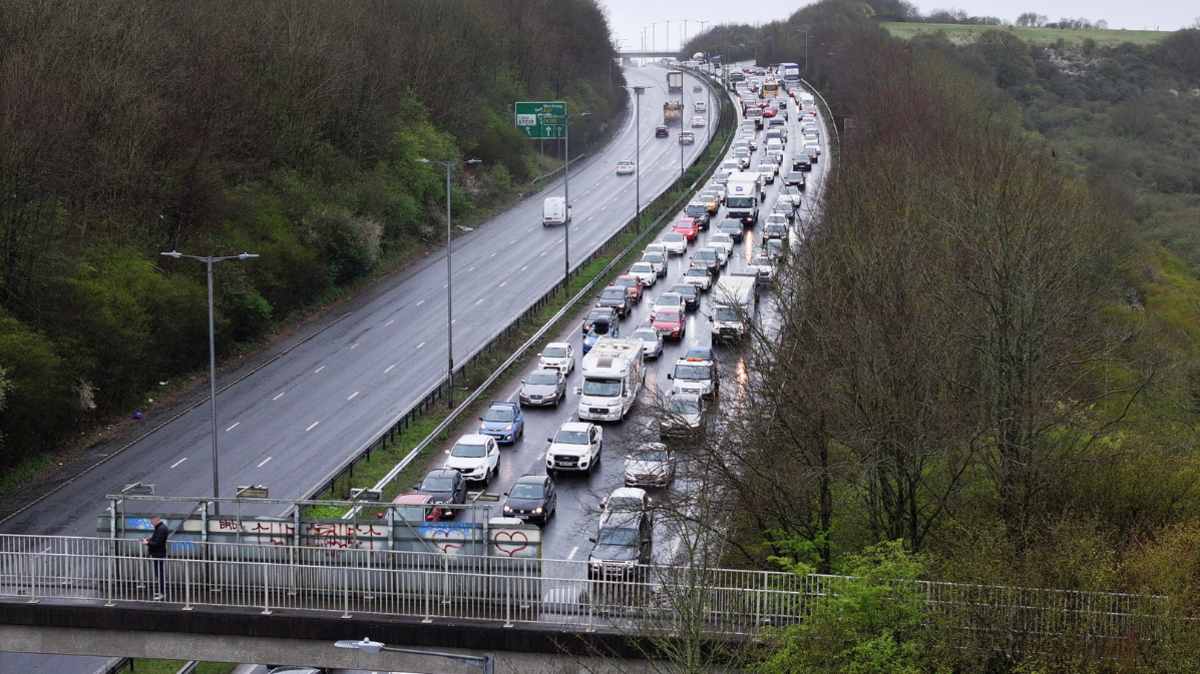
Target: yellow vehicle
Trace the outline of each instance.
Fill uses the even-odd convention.
[[[706,207],[710,214],[715,214],[719,208],[719,200],[715,195],[709,194],[702,194],[697,196],[696,200],[705,204]]]
[[[773,80],[769,80],[763,84],[762,94],[764,98],[769,95],[779,96],[780,90],[780,86],[778,82]]]

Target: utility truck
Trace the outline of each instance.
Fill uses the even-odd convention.
[[[749,323],[755,318],[757,310],[757,290],[758,274],[756,268],[745,271],[735,272],[721,278],[714,287],[711,298],[712,312],[708,317],[711,324],[711,341],[735,341],[744,339],[749,333]]]
[[[669,126],[677,123],[681,124],[683,115],[684,106],[681,101],[667,101],[663,107],[663,114],[664,124]]]
[[[726,184],[727,195],[726,204],[728,211],[727,217],[740,220],[744,225],[751,226],[757,223],[759,215],[759,207],[765,193],[762,183],[762,175],[758,172],[739,171],[731,174],[728,178]]]
[[[670,91],[682,91],[683,87],[683,73],[680,71],[668,71],[667,75],[668,89]]]
[[[579,396],[578,415],[581,420],[608,421],[621,421],[632,407],[643,384],[643,346],[640,339],[600,338],[584,358],[582,364],[583,386],[575,390]]]

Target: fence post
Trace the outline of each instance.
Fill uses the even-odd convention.
[[[345,619],[349,619],[352,617],[349,611],[349,605],[350,583],[349,575],[350,567],[346,566],[343,573],[344,579],[344,612],[341,618]]]
[[[190,611],[194,608],[191,604],[190,599],[190,570],[191,562],[186,557],[183,561],[184,568],[185,594],[185,606],[181,609],[185,611]]]
[[[430,573],[427,569],[423,574],[425,615],[422,623],[432,623],[432,618],[430,612],[430,598],[429,577]]]
[[[116,563],[116,558],[115,541],[110,541],[109,546],[109,553],[107,563],[107,589],[106,587],[107,600],[105,604],[106,607],[115,607],[116,604],[113,598],[114,588],[114,567]]]
[[[27,603],[34,604],[39,603],[36,593],[36,554],[31,554],[29,558],[30,560],[30,599]]]
[[[512,611],[512,596],[511,577],[506,575],[502,577],[505,579],[506,601],[505,622],[503,627],[513,627],[512,619],[511,615]],[[496,569],[491,569],[493,573]]]
[[[273,614],[269,607],[269,574],[270,566],[269,562],[263,562],[264,586],[264,609],[260,614],[267,615]]]

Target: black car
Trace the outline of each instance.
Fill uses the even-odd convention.
[[[626,317],[632,308],[633,302],[630,289],[622,286],[608,286],[602,290],[601,294],[596,304],[597,307],[609,307],[614,308],[617,312],[618,316],[622,318]]]
[[[695,267],[699,267],[703,269],[707,269],[714,280],[719,277],[720,267],[720,259],[716,251],[710,248],[705,248],[696,251],[692,256],[690,266]]]
[[[706,230],[709,226],[710,216],[706,205],[699,202],[694,202],[689,204],[685,207],[684,214],[688,217],[692,217],[695,221],[699,230]]]
[[[810,171],[812,167],[810,159],[808,155],[801,152],[799,152],[793,155],[792,164],[792,171]]]
[[[503,507],[504,517],[515,517],[523,520],[545,524],[556,512],[557,496],[553,478],[548,475],[526,475],[516,481],[510,491],[504,494],[508,497]]]
[[[655,137],[669,137],[669,131],[667,126],[661,125],[655,128]]]
[[[743,223],[739,219],[726,218],[721,221],[716,228],[716,231],[730,235],[735,244],[742,242],[744,231]]]
[[[806,187],[806,177],[804,173],[800,171],[795,170],[788,173],[784,177],[784,184],[798,187],[800,190],[804,191]]]
[[[436,469],[429,472],[421,483],[415,486],[416,493],[429,494],[435,504],[465,504],[467,495],[466,481],[459,471],[450,469]],[[454,509],[442,509],[442,519],[455,517]]]
[[[677,293],[683,297],[685,305],[685,310],[693,310],[698,308],[701,294],[700,290],[694,285],[685,283],[681,283],[672,287],[668,292]]]
[[[588,560],[588,574],[590,579],[620,580],[637,578],[652,561],[652,525],[650,515],[644,511],[615,513],[605,521],[597,536],[588,540],[595,544]]]
[[[612,324],[618,323],[619,318],[615,309],[611,307],[598,307],[591,310],[583,322],[582,333],[587,334],[590,330],[597,321]]]

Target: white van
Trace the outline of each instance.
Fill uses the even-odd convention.
[[[779,138],[768,138],[766,146],[767,153],[769,154],[774,151],[783,152],[783,141]]]
[[[571,220],[571,216],[570,209],[566,203],[565,197],[559,196],[551,196],[545,198],[543,208],[543,226],[552,225],[563,225]]]

